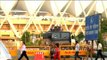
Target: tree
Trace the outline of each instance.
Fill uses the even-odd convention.
[[[79,41],[83,40],[84,36],[85,37],[83,33],[81,32],[74,38]]]
[[[101,33],[107,33],[107,19],[106,18],[102,18],[103,20],[101,22]]]
[[[26,44],[26,42],[30,42],[30,32],[26,31],[27,32],[24,32],[21,38],[21,40],[25,42]]]
[[[101,18],[104,19],[100,22],[101,26],[100,24],[101,29],[100,27],[101,30],[99,32],[98,41],[100,41],[104,47],[106,44],[105,42],[107,41],[104,41],[103,36],[103,34],[107,33],[107,19],[105,18]],[[104,49],[104,48],[103,47],[103,49]]]

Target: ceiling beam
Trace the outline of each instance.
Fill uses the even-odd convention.
[[[33,21],[33,20],[36,16],[42,6],[44,2],[43,0],[36,12],[32,15],[31,16],[28,22],[24,28],[23,31],[24,32],[27,30]],[[36,26],[35,25],[35,27],[36,27]]]
[[[3,18],[5,19],[1,22],[0,26],[0,30],[6,20],[8,18]]]
[[[9,22],[9,23],[13,31],[16,36],[16,37],[21,38],[21,37],[14,26],[9,17],[8,15],[7,21]]]
[[[90,12],[91,12],[94,7],[96,3],[96,1],[91,2],[93,3],[90,8],[86,15],[87,16],[88,16]]]
[[[83,8],[80,0],[79,1],[79,3],[81,8],[83,12],[85,17],[86,17],[86,13]]]
[[[62,14],[61,15],[61,19],[70,5],[71,5],[72,1],[70,1],[67,5]],[[69,31],[68,26],[67,28],[66,21],[63,19],[62,19],[64,23],[66,30]]]
[[[85,17],[89,15],[89,14],[92,10],[96,3],[96,1],[91,2],[93,3],[91,6],[91,7]],[[79,30],[80,28],[83,29],[81,28],[82,24],[85,20],[85,18],[83,19],[81,24],[79,24],[79,26],[75,33],[79,32]],[[82,30],[83,34],[84,34],[86,33]]]

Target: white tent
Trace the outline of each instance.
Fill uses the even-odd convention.
[[[12,59],[11,56],[5,46],[2,42],[1,40],[0,42],[0,60],[3,60]]]

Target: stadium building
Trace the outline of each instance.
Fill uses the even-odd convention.
[[[75,35],[78,35],[78,33],[83,32],[85,35],[85,20],[86,16],[93,15],[98,13],[102,15],[102,17],[107,17],[107,1],[84,1],[86,0],[81,1],[63,0],[59,1],[49,0],[39,0],[41,1],[33,0],[29,1],[25,0],[17,0],[13,1],[8,0],[10,1],[0,1],[0,38],[3,39],[9,39],[20,38],[25,31],[30,31],[28,32],[38,34],[42,32],[46,32],[50,30],[53,26],[62,26],[60,27],[64,30],[62,31],[67,31],[71,32]]]

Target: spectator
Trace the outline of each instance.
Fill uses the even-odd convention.
[[[54,48],[54,44],[53,41],[50,45],[51,47],[50,52],[51,60],[55,59],[54,58],[54,50],[55,52]]]
[[[100,41],[98,41],[97,53],[97,55],[95,59],[96,60],[97,60],[100,54],[101,58],[103,58],[103,60],[105,60],[104,56],[102,54],[102,43],[101,45]]]
[[[80,60],[82,60],[82,57],[79,56],[80,45],[79,45],[78,41],[76,41],[75,52],[76,50],[75,54],[75,60],[76,60],[76,58],[80,58]]]
[[[24,41],[23,43],[20,50],[21,50],[21,55],[18,60],[21,60],[23,56],[25,56],[27,60],[29,60],[29,59],[26,53],[26,46]]]
[[[59,60],[60,60],[60,56],[59,45],[57,42],[55,45],[55,51],[54,56],[54,60],[58,59]]]
[[[88,60],[89,55],[91,58],[91,60],[92,60],[92,47],[90,42],[88,41],[86,41],[86,45],[87,53],[87,60]]]

